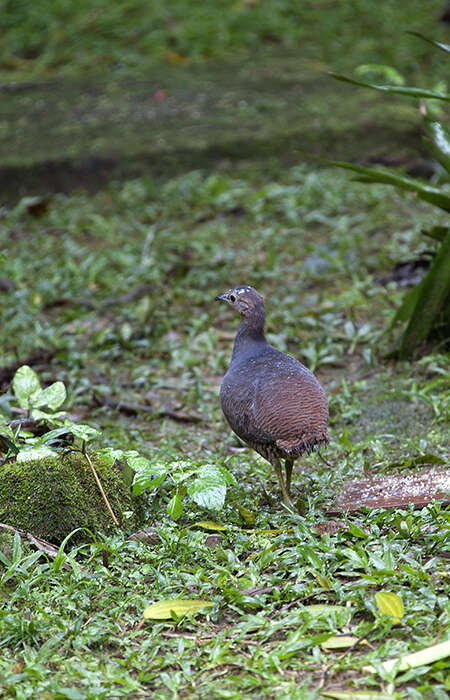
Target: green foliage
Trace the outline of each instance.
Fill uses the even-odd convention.
[[[0,417],[0,425],[6,434],[0,438],[6,441],[6,459],[13,454],[18,462],[35,462],[38,458],[56,457],[59,450],[67,451],[67,437],[71,438],[71,450],[85,451],[86,443],[101,436],[101,432],[91,426],[75,422],[62,411],[55,413],[44,412],[35,408],[43,406],[52,411],[60,407],[66,399],[66,390],[64,384],[58,380],[42,390],[38,376],[29,366],[25,365],[17,370],[13,378],[12,387],[20,408],[27,410],[27,414],[38,421],[46,420],[46,428],[41,436],[35,436],[20,424],[15,432],[10,427],[6,419]],[[186,460],[179,460],[163,463],[146,459],[134,451],[103,447],[99,453],[113,461],[124,458],[135,473],[133,491],[137,497],[147,489],[154,491],[160,487],[163,482],[170,482],[173,486],[167,509],[169,516],[174,520],[178,520],[183,513],[185,496],[189,496],[198,506],[211,510],[220,510],[224,504],[228,485],[238,486],[235,477],[221,464],[201,464]],[[73,438],[80,441],[81,445],[77,448]],[[65,439],[61,446],[61,437]]]
[[[175,621],[187,614],[194,614],[211,607],[214,603],[204,600],[197,600],[174,599],[159,601],[151,605],[144,610],[144,619],[161,620],[174,619]]]
[[[397,354],[401,359],[415,354],[422,349],[426,341],[435,338],[447,340],[450,336],[450,225],[422,231],[441,243],[435,254],[430,268],[420,283],[412,290],[407,293],[391,324],[391,328],[400,322],[405,327],[399,340]],[[450,178],[450,132],[441,122],[425,117],[424,122],[427,136],[425,140],[433,154],[442,166],[446,174],[441,185],[430,186],[417,179],[397,174],[387,170],[369,168],[343,162],[332,162],[334,165],[357,172],[359,182],[389,184],[399,189],[412,191],[421,199],[445,211],[450,213],[450,196],[448,188],[448,182]],[[450,94],[396,85],[378,85],[352,79],[332,72],[332,77],[342,81],[392,94],[398,94],[430,100],[450,101]],[[410,32],[446,52],[450,52],[449,46],[428,39],[417,32]]]
[[[448,356],[438,351],[415,362],[387,363],[380,358],[385,342],[381,334],[405,291],[396,281],[380,284],[379,277],[392,271],[392,262],[421,254],[430,241],[420,234],[444,225],[446,214],[406,192],[406,201],[393,190],[350,182],[342,171],[301,166],[275,172],[189,172],[165,182],[142,178],[111,186],[93,196],[82,192],[53,197],[41,217],[31,216],[25,207],[6,210],[0,224],[1,247],[9,253],[0,275],[14,284],[2,294],[3,312],[0,336],[4,366],[33,355],[38,347],[54,349],[51,361],[36,358],[42,387],[61,379],[67,388],[66,417],[101,431],[87,446],[116,460],[139,459],[155,476],[147,490],[145,529],[128,540],[120,528],[64,550],[71,567],[56,570],[44,554],[30,565],[24,543],[14,575],[0,587],[0,675],[5,693],[34,697],[67,697],[73,690],[86,697],[228,697],[240,700],[269,696],[307,700],[318,698],[320,687],[438,700],[447,694],[445,659],[404,671],[385,671],[382,662],[402,658],[448,638],[448,514],[443,506],[387,511],[366,509],[351,515],[331,515],[326,511],[346,480],[357,476],[446,467],[449,411]],[[294,475],[294,497],[303,499],[303,513],[288,513],[278,504],[276,474],[267,462],[234,440],[221,415],[218,392],[238,322],[213,302],[216,295],[242,280],[252,283],[266,295],[269,340],[315,368],[329,395],[332,439],[323,463],[317,455],[305,456]],[[200,508],[187,491],[203,465],[222,465],[237,478],[218,514]],[[177,599],[213,602],[200,615],[143,621],[144,610],[156,603]],[[377,592],[393,592],[403,600],[404,614],[399,625],[377,610]],[[11,390],[0,396],[0,412],[7,422],[23,415]],[[336,518],[342,526],[320,535],[316,527]],[[17,439],[21,452],[30,438],[23,429]],[[0,573],[6,572],[12,559],[10,546]]]
[[[245,56],[262,45],[269,49],[280,45],[299,52],[315,61],[334,61],[337,55],[344,55],[358,50],[367,56],[367,60],[388,63],[407,60],[395,39],[395,23],[409,24],[413,16],[418,27],[430,26],[440,5],[438,0],[425,5],[418,0],[411,0],[404,9],[394,0],[384,0],[382,11],[366,0],[354,0],[350,3],[336,3],[330,11],[318,6],[287,0],[258,1],[244,0],[231,3],[224,0],[215,0],[206,7],[202,4],[178,0],[167,3],[162,0],[116,0],[113,5],[102,0],[80,0],[76,3],[69,3],[64,0],[40,0],[31,4],[25,0],[4,0],[0,17],[0,27],[3,39],[0,60],[3,73],[66,74],[74,71],[111,70],[143,71],[151,63],[168,61],[180,66],[213,58],[231,58],[237,54]],[[385,36],[382,51],[377,38],[381,31]],[[360,32],[355,31],[355,22],[359,23]]]
[[[78,449],[72,438],[77,438],[80,442],[79,450],[84,449],[85,444],[100,435],[100,431],[88,425],[81,424],[68,417],[65,411],[57,411],[67,399],[65,384],[57,380],[42,390],[38,374],[27,365],[23,365],[15,372],[12,383],[12,388],[19,407],[25,409],[27,418],[35,419],[37,426],[41,422],[44,427],[39,436],[34,434],[22,426],[22,422],[18,421],[18,426],[13,430],[5,417],[0,414],[0,427],[5,433],[2,438],[7,440],[9,449],[5,454],[5,460],[13,453],[19,461],[35,460],[40,456],[47,456],[56,455],[55,446],[61,445],[62,437],[62,448],[67,449],[68,442],[72,445],[71,449]],[[42,406],[48,410],[42,411]]]
[[[166,463],[154,462],[137,457],[128,457],[127,462],[136,471],[133,484],[133,492],[137,495],[142,494],[145,489],[155,490],[159,488],[163,482],[169,481],[173,486],[173,494],[167,506],[167,511],[172,520],[178,520],[184,511],[183,498],[187,495],[199,506],[207,509],[218,510],[223,509],[228,484],[237,486],[237,482],[234,476],[221,464],[199,464],[189,460],[177,460]],[[184,482],[188,482],[187,488]]]

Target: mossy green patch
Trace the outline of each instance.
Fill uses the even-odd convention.
[[[71,453],[64,456],[33,461],[19,462],[7,462],[0,467],[0,521],[25,530],[52,542],[61,542],[69,533],[77,528],[87,528],[92,531],[111,530],[113,523],[104,501],[98,489],[86,459],[80,453]],[[125,484],[120,467],[105,458],[93,457],[93,462],[116,517],[123,523],[125,511],[133,511],[133,500],[129,489]],[[87,533],[77,533],[75,539],[81,540]],[[133,516],[127,523],[133,524]]]

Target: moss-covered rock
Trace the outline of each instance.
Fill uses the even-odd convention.
[[[55,543],[60,543],[68,533],[79,527],[88,528],[93,531],[106,531],[115,527],[86,459],[82,454],[74,452],[61,456],[23,462],[11,461],[0,466],[0,521],[28,531],[39,537]],[[122,524],[124,511],[136,512],[135,503],[128,486],[125,482],[120,466],[103,457],[91,457],[111,506],[118,520]],[[135,515],[126,519],[127,527],[133,527],[138,524],[139,517]],[[87,533],[82,531],[73,536],[75,540],[86,539]]]

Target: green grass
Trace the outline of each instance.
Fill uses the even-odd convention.
[[[434,454],[445,459],[448,446],[448,357],[435,348],[416,363],[391,363],[383,355],[390,345],[382,334],[403,293],[394,282],[382,287],[376,280],[396,263],[425,252],[420,229],[440,222],[430,206],[379,187],[367,189],[338,172],[298,167],[280,172],[273,181],[261,172],[238,174],[191,172],[163,184],[147,178],[111,186],[94,196],[81,193],[55,196],[38,212],[25,199],[1,217],[0,250],[7,254],[0,275],[14,286],[3,285],[0,336],[3,366],[42,348],[56,348],[54,360],[37,368],[44,384],[61,379],[67,384],[69,413],[103,431],[99,444],[138,450],[149,458],[167,461],[186,457],[208,463],[222,458],[240,484],[230,488],[222,512],[208,512],[189,502],[177,524],[167,518],[166,505],[171,493],[163,487],[148,504],[148,524],[154,527],[150,543],[127,540],[125,532],[109,538],[98,534],[92,542],[68,552],[73,572],[14,548],[11,565],[0,564],[2,605],[0,615],[0,688],[5,697],[100,698],[122,697],[319,698],[321,690],[376,691],[387,697],[442,699],[448,693],[448,665],[443,661],[401,673],[383,671],[377,662],[412,652],[449,638],[448,565],[448,511],[434,504],[420,510],[365,511],[341,518],[346,525],[334,534],[318,534],[313,528],[330,517],[326,510],[348,477],[402,471],[416,455]],[[330,398],[332,442],[327,452],[328,468],[314,454],[302,461],[306,474],[296,473],[293,490],[299,513],[281,509],[276,476],[269,464],[250,451],[241,449],[225,424],[218,404],[218,387],[228,362],[238,319],[214,302],[215,295],[242,281],[252,284],[266,295],[269,340],[314,368]],[[212,612],[183,620],[142,623],[143,610],[152,602],[174,597],[213,600]],[[380,613],[374,597],[381,590],[399,594],[406,610],[398,625]],[[102,405],[101,397],[155,407],[155,415],[128,416]],[[159,418],[156,411],[163,405],[202,417],[202,423],[190,425]],[[321,646],[328,637],[351,633],[362,642],[350,650],[325,651]],[[215,540],[195,523],[210,518],[226,526]],[[0,408],[7,416],[13,396],[7,391],[0,399]],[[128,301],[124,295],[145,283],[141,297]],[[254,525],[247,524],[244,508],[254,513]],[[377,674],[363,668],[374,663]]]
[[[428,44],[404,33],[408,29],[418,29],[446,42],[446,27],[436,19],[442,10],[442,0],[370,3],[364,0],[301,3],[285,0],[194,3],[181,0],[169,3],[128,0],[67,3],[43,0],[31,3],[5,1],[0,16],[1,43],[0,52],[0,188],[11,202],[26,194],[73,190],[81,186],[96,190],[113,179],[126,179],[148,174],[167,179],[195,168],[209,170],[249,166],[276,174],[279,168],[319,157],[364,161],[372,157],[398,159],[404,163],[424,152],[418,132],[420,119],[415,101],[388,101],[336,83],[328,76],[329,71],[352,73],[364,64],[385,66],[396,68],[407,83],[436,87],[442,74],[440,55]],[[380,77],[380,72],[364,71],[358,78]]]
[[[436,21],[443,1],[294,3],[289,0],[200,3],[51,1],[5,2],[1,14],[0,80],[37,82],[6,93],[0,117],[3,161],[20,169],[2,174],[15,192],[36,191],[36,174],[28,181],[25,166],[41,162],[39,191],[54,190],[55,173],[70,186],[70,159],[98,155],[83,183],[99,186],[103,156],[115,156],[114,175],[130,171],[157,174],[110,185],[94,195],[79,191],[38,201],[23,199],[0,210],[0,365],[7,366],[40,350],[54,349],[53,357],[35,365],[44,386],[58,379],[66,382],[70,417],[102,431],[95,447],[135,449],[153,461],[192,460],[198,464],[222,462],[237,477],[220,512],[203,510],[188,499],[176,524],[166,514],[172,490],[165,482],[147,502],[148,542],[129,540],[126,529],[108,537],[96,532],[82,547],[65,546],[71,571],[16,539],[0,538],[0,696],[16,698],[256,698],[312,700],[325,691],[353,692],[356,697],[442,700],[449,691],[448,659],[403,672],[385,671],[379,663],[450,639],[448,583],[449,513],[440,505],[332,516],[326,511],[348,478],[422,469],[430,456],[448,459],[449,361],[442,347],[431,347],[419,361],[395,363],[385,358],[390,342],[383,334],[405,291],[393,282],[384,287],[376,281],[397,263],[428,254],[421,230],[446,221],[426,204],[377,186],[369,189],[335,170],[280,166],[317,153],[357,159],[416,147],[415,118],[410,107],[390,109],[373,96],[329,92],[322,71],[347,72],[363,62],[393,65],[411,82],[431,86],[442,61],[433,49],[402,32],[412,28],[446,41],[445,28]],[[315,454],[305,458],[294,477],[294,512],[281,508],[276,475],[268,463],[240,445],[225,425],[217,395],[239,321],[213,299],[230,286],[245,282],[255,285],[266,297],[269,340],[313,368],[329,395],[331,441],[324,464]],[[214,605],[206,614],[163,622],[142,621],[145,608],[155,601],[177,597],[209,599]],[[375,599],[380,591],[398,594],[405,607],[399,621],[382,613]],[[107,406],[104,399],[153,407],[154,413],[129,415]],[[354,635],[358,645],[327,652],[323,645],[331,636]],[[159,415],[164,407],[203,419],[198,423],[175,422]],[[0,413],[15,418],[13,394],[8,386],[0,397]],[[336,532],[318,534],[334,516],[344,523]],[[211,519],[224,524],[219,532],[205,530],[197,523]],[[167,100],[152,97],[157,89],[168,89]]]
[[[300,3],[290,0],[229,2],[216,0],[207,5],[179,0],[169,3],[158,0],[149,3],[143,0],[118,0],[112,4],[101,0],[68,3],[63,0],[40,0],[31,4],[23,0],[7,1],[3,3],[0,25],[4,39],[0,55],[0,71],[3,78],[34,76],[65,76],[80,72],[116,71],[144,75],[147,67],[156,62],[171,62],[181,66],[196,64],[213,59],[226,60],[246,57],[255,50],[281,48],[295,51],[300,60],[307,60],[331,69],[338,58],[344,58],[344,68],[354,67],[356,55],[362,63],[386,63],[400,70],[414,71],[429,60],[430,53],[423,47],[413,62],[404,43],[398,41],[399,33],[407,29],[428,30],[435,36],[439,31],[445,38],[444,29],[436,20],[443,7],[439,0],[426,3],[414,0],[403,6],[393,0],[375,4],[362,0],[347,2]]]

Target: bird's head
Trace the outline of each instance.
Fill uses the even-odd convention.
[[[247,285],[239,285],[216,297],[216,300],[225,301],[243,317],[247,317],[256,312],[259,314],[264,311],[264,299],[255,289]]]

